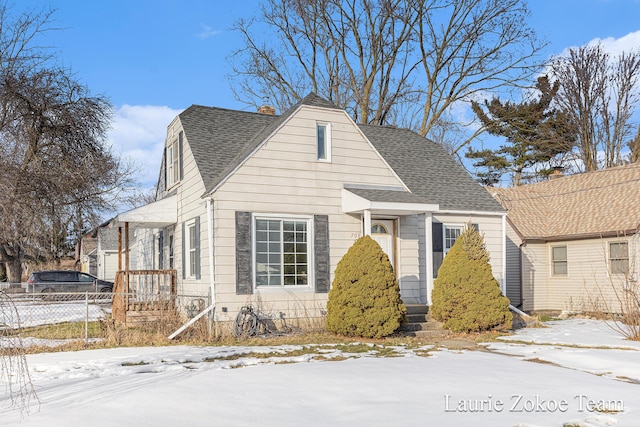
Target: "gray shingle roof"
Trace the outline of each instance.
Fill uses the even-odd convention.
[[[505,210],[478,183],[438,145],[409,130],[370,125],[359,125],[362,131],[414,195],[407,197],[406,201],[439,204],[441,210],[500,212]],[[188,142],[208,193],[214,188],[258,146],[302,105],[339,109],[334,104],[312,93],[280,116],[193,105],[179,115]],[[392,194],[396,201],[400,201],[398,194]]]
[[[487,197],[486,191],[439,145],[410,130],[383,126],[359,125],[363,132],[387,162],[414,194],[424,197],[426,203],[438,203],[441,210],[496,212],[501,212],[505,210],[491,197]]]
[[[423,196],[413,193],[405,191],[385,190],[372,189],[354,188],[350,187],[346,189],[352,193],[357,195],[367,200],[381,202],[408,203],[425,203],[425,199]]]

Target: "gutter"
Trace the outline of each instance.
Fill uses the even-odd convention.
[[[207,236],[208,242],[209,264],[210,289],[211,297],[211,306],[215,307],[216,300],[215,285],[215,279],[214,272],[215,274],[214,259],[213,224],[213,217],[212,208],[213,202],[212,197],[208,197],[206,201],[207,223]]]

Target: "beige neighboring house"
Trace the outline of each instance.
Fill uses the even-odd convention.
[[[406,129],[356,124],[344,110],[313,94],[279,116],[269,107],[256,113],[193,105],[169,123],[155,202],[121,214],[112,221],[110,226],[135,228],[137,269],[176,269],[179,295],[209,295],[217,320],[233,320],[241,306],[250,303],[272,313],[282,313],[288,318],[317,316],[324,311],[336,265],[356,239],[365,234],[376,240],[391,258],[399,281],[402,298],[406,303],[429,304],[433,280],[444,256],[466,223],[474,223],[485,236],[495,277],[504,284],[506,219],[504,209],[453,160],[442,147]]]
[[[591,310],[596,308],[620,311],[617,295],[624,295],[629,290],[638,290],[640,203],[640,164],[632,164],[594,172],[561,177],[538,183],[512,188],[486,188],[507,209],[507,293],[513,304],[526,311],[563,310],[574,311]]]

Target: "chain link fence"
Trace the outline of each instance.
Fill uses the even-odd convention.
[[[108,322],[112,322],[111,315],[114,294],[102,292],[68,293],[37,293],[11,292],[6,289],[0,289],[0,338],[20,337],[21,341],[30,346],[35,341],[45,344],[47,340],[53,341],[53,345],[61,340],[84,340],[87,344],[93,340],[104,339],[107,333]],[[180,322],[185,322],[196,316],[208,306],[209,297],[194,295],[176,295],[174,308],[171,313],[165,312],[144,325],[145,329],[154,328],[164,333],[172,328],[180,326]],[[0,342],[0,347],[8,345]]]

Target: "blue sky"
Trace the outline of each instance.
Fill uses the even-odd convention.
[[[161,152],[167,125],[179,111],[193,104],[207,105],[235,109],[248,108],[234,99],[227,76],[229,70],[226,59],[233,51],[241,46],[241,39],[229,29],[238,18],[249,18],[258,11],[260,0],[219,1],[215,0],[113,0],[105,1],[79,0],[23,0],[15,2],[14,11],[50,6],[58,10],[54,14],[55,24],[60,30],[47,32],[45,44],[54,48],[60,58],[93,93],[103,94],[110,98],[117,110],[109,139],[115,151],[135,160],[140,166],[140,181],[152,186],[157,178]],[[640,0],[530,0],[531,26],[550,43],[544,52],[545,56],[560,54],[568,47],[582,45],[599,38],[613,51],[640,47]]]

